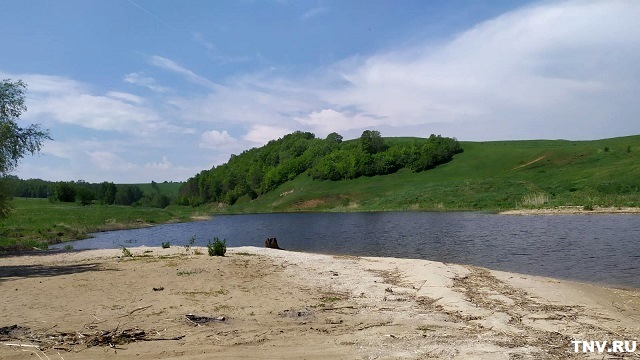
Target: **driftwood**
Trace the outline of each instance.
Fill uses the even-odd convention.
[[[196,325],[200,325],[205,324],[212,322],[224,322],[226,321],[226,317],[222,316],[212,317],[193,315],[195,314],[186,314],[185,317],[187,320]]]
[[[170,337],[158,337],[152,336],[144,330],[137,328],[132,328],[121,330],[117,328],[110,330],[99,330],[92,332],[47,332],[43,333],[39,332],[34,332],[27,328],[14,325],[13,326],[0,328],[3,333],[3,341],[9,340],[13,340],[18,342],[4,343],[0,344],[7,346],[14,346],[24,348],[34,348],[41,351],[52,349],[71,351],[75,346],[82,345],[87,347],[102,346],[115,347],[119,345],[123,345],[138,341],[150,341],[179,340],[185,337],[185,335]]]

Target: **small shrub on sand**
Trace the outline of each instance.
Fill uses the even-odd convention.
[[[133,257],[133,255],[131,251],[125,247],[123,247],[122,250],[123,256],[126,257]]]
[[[170,248],[170,242],[163,242],[161,243],[162,247],[163,248]]]
[[[210,240],[207,246],[209,256],[224,256],[226,252],[226,240],[219,241],[221,240],[215,236],[212,242]]]

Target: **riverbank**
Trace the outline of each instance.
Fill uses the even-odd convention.
[[[558,206],[560,207],[535,209],[514,209],[500,212],[500,214],[507,215],[554,215],[577,214],[640,214],[640,208],[636,207],[602,207],[596,206],[592,207],[576,206]]]
[[[574,354],[571,340],[637,340],[640,336],[640,291],[613,289],[571,282],[422,260],[319,255],[250,247],[230,248],[225,257],[208,257],[205,248],[131,248],[134,257],[124,257],[122,250],[98,250],[37,254],[3,257],[0,269],[0,290],[4,300],[0,305],[0,359],[34,359],[34,353],[54,359],[149,359],[170,358],[193,359],[230,358],[336,358],[351,359],[374,358],[434,358],[481,359],[586,358],[584,354]]]

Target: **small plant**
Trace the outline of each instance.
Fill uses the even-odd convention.
[[[605,146],[603,150],[605,152],[609,152],[610,150],[611,149],[607,146]]]
[[[586,204],[583,208],[584,211],[593,211],[594,209],[593,205],[589,204],[587,206]]]
[[[189,245],[192,246],[195,244],[196,240],[196,234],[193,234],[190,239],[189,241]]]
[[[207,244],[208,252],[209,256],[224,256],[226,252],[226,239],[221,241],[220,242],[220,238],[214,237],[213,241],[209,241],[208,246]]]
[[[192,275],[196,273],[196,271],[190,270],[185,270],[183,271],[179,271],[177,272],[177,276],[187,276]]]
[[[631,153],[631,148],[632,150],[631,145],[628,145],[626,149],[626,153]]]
[[[161,244],[162,248],[170,248],[170,242],[162,242]]]
[[[194,251],[194,255],[203,255],[203,252],[198,249],[195,249]]]
[[[126,257],[133,257],[133,255],[131,251],[125,247],[123,247],[122,250],[123,256]]]
[[[550,200],[547,194],[539,192],[540,193],[534,193],[526,195],[522,198],[522,205],[525,206],[541,206]]]
[[[69,251],[73,250],[73,246],[70,244],[68,244],[64,246],[64,250]]]

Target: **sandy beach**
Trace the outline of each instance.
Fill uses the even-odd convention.
[[[640,348],[633,354],[574,352],[573,340],[640,340],[640,291],[616,289],[553,279],[422,260],[321,255],[251,247],[229,248],[225,257],[209,257],[205,248],[169,248],[131,248],[134,257],[124,257],[122,250],[98,250],[4,256],[0,260],[0,359],[232,359],[237,358],[278,359],[567,359],[640,358]]]

